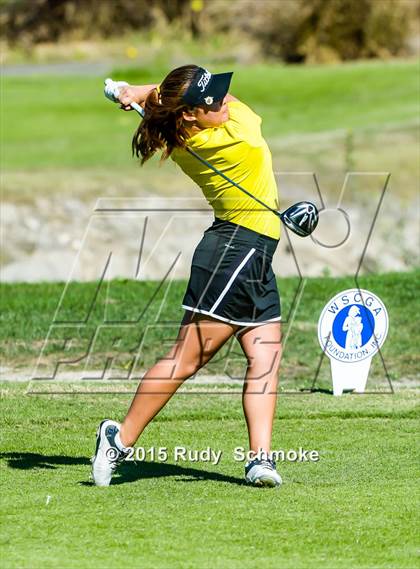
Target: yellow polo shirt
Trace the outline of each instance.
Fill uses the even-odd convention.
[[[277,184],[273,173],[271,152],[261,133],[261,118],[246,105],[239,101],[230,101],[228,105],[229,111],[229,120],[218,127],[205,129],[189,138],[188,145],[191,149],[226,175],[272,208],[279,209]],[[232,222],[273,238],[280,239],[280,218],[265,208],[203,164],[182,148],[175,148],[170,156],[191,179],[199,185],[205,197],[214,210],[215,217]]]

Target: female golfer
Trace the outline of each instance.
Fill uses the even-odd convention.
[[[120,89],[118,98],[124,110],[130,110],[130,103],[135,102],[144,108],[145,116],[134,135],[132,148],[143,164],[157,151],[163,151],[162,159],[170,157],[199,185],[215,213],[214,222],[205,232],[194,253],[189,282],[182,304],[185,312],[176,341],[168,353],[147,371],[139,385],[127,414],[121,424],[111,420],[103,420],[98,429],[95,455],[92,460],[92,472],[95,485],[108,486],[114,471],[148,424],[164,406],[184,381],[193,375],[208,362],[232,335],[236,336],[248,361],[243,390],[243,407],[249,435],[250,459],[245,466],[245,481],[258,486],[279,486],[281,480],[270,454],[279,365],[281,357],[280,302],[271,262],[280,237],[280,219],[187,152],[187,146],[272,208],[278,209],[277,192],[270,151],[261,133],[261,118],[247,106],[228,93],[232,73],[213,74],[197,65],[186,65],[173,70],[160,85],[127,86]]]

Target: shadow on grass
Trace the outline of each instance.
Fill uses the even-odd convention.
[[[152,478],[177,477],[179,482],[192,482],[209,481],[222,482],[239,485],[246,485],[243,479],[230,476],[217,472],[210,471],[160,462],[126,462],[121,465],[112,481],[113,486],[126,483],[134,482],[138,480]],[[90,460],[85,457],[77,457],[31,453],[7,452],[9,453],[0,453],[0,460],[7,460],[8,466],[15,469],[28,470],[39,468],[46,469],[56,469],[61,466],[83,465],[90,466]],[[85,486],[94,486],[92,481],[80,481],[79,484]]]
[[[316,393],[320,393],[324,394],[333,395],[333,391],[332,389],[322,388],[313,388],[305,389],[307,388],[302,388],[301,390],[300,388],[300,393],[307,394]]]
[[[113,485],[121,484],[129,482],[133,482],[139,479],[167,477],[176,476],[180,482],[192,482],[207,481],[224,482],[239,485],[246,485],[245,481],[242,479],[226,475],[219,472],[211,471],[174,464],[159,462],[143,462],[137,463],[131,462],[127,462],[122,464],[118,471],[118,476],[113,481]]]
[[[36,453],[18,452],[9,452],[5,453],[0,453],[0,460],[7,460],[9,468],[24,470],[28,470],[36,468],[51,469],[55,469],[59,466],[66,465],[90,465],[90,460],[85,457],[77,457],[53,455],[45,455]]]

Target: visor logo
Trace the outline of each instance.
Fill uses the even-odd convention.
[[[207,71],[200,77],[200,78],[197,84],[201,89],[201,93],[203,93],[205,90],[211,78],[211,73]]]
[[[204,101],[207,105],[209,105],[213,104],[213,97],[208,96],[208,97],[205,98]]]

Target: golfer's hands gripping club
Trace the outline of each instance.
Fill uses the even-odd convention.
[[[136,87],[130,85],[124,81],[114,81],[108,77],[105,81],[104,93],[107,98],[113,102],[120,103],[120,108],[126,111],[136,110],[141,116],[145,115],[143,110],[136,100],[138,100],[138,93]]]

